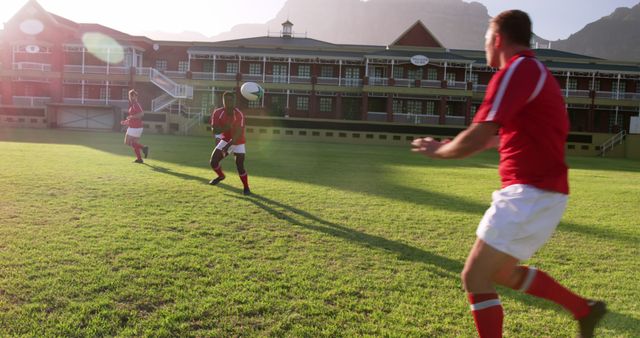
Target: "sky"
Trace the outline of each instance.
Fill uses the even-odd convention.
[[[144,35],[148,32],[155,31],[178,33],[185,31],[197,32],[210,37],[229,30],[236,24],[253,23],[265,23],[274,17],[283,6],[286,0],[181,0],[172,5],[165,1],[149,0],[36,0],[45,10],[79,23],[97,23],[133,35]],[[517,8],[528,12],[532,19],[535,33],[542,37],[550,40],[565,39],[582,28],[587,24],[609,14],[618,7],[631,7],[638,4],[640,0],[474,0],[483,4],[487,7],[490,16],[495,16],[503,10]],[[28,0],[0,0],[0,22],[3,26]]]

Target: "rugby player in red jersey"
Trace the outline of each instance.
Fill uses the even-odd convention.
[[[546,67],[536,59],[529,47],[531,36],[531,24],[528,14],[517,9],[501,13],[491,20],[485,39],[487,65],[499,69],[489,83],[484,100],[470,126],[449,142],[440,142],[430,138],[420,138],[412,141],[413,151],[437,159],[462,158],[497,145],[500,156],[499,171],[502,182],[502,189],[493,193],[491,206],[485,213],[476,231],[477,239],[468,256],[461,277],[469,299],[477,331],[482,338],[502,336],[503,308],[493,285],[498,284],[555,302],[571,313],[578,323],[579,337],[592,337],[596,326],[607,311],[603,301],[592,301],[575,294],[542,271],[519,263],[529,258],[551,237],[565,210],[569,193],[568,172],[564,152],[569,126],[567,113],[559,85]]]
[[[220,161],[225,158],[227,154],[232,153],[234,154],[238,174],[243,184],[243,192],[246,196],[251,194],[248,182],[248,175],[244,167],[245,153],[245,118],[243,113],[236,107],[235,96],[232,92],[223,92],[223,107],[214,110],[211,121],[213,135],[221,134],[221,138],[212,153],[210,161],[211,168],[215,171],[218,176],[210,181],[209,184],[216,185],[226,178],[221,168]]]
[[[132,147],[135,153],[136,157],[135,163],[144,163],[141,156],[141,150],[144,154],[144,157],[147,158],[149,149],[149,147],[138,143],[143,131],[143,124],[142,119],[144,112],[138,101],[138,92],[133,89],[128,92],[129,100],[128,116],[126,120],[121,121],[121,124],[128,126],[124,141],[125,144]]]

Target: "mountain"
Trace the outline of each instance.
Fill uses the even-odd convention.
[[[298,34],[306,32],[308,37],[338,44],[359,44],[386,45],[390,44],[416,21],[421,20],[443,45],[450,48],[483,49],[483,38],[490,18],[486,8],[478,2],[467,3],[461,0],[371,0],[367,1],[357,0],[287,0],[284,6],[273,19],[262,25],[237,25],[229,31],[212,37],[216,40],[226,40],[265,35],[269,31],[278,34],[284,21],[289,20],[294,24],[293,31]]]
[[[467,3],[462,0],[311,0],[287,0],[275,17],[263,24],[241,24],[234,26],[231,30],[212,37],[206,37],[198,33],[186,32],[179,34],[163,33],[159,35],[149,31],[148,36],[154,39],[198,41],[218,41],[270,35],[277,36],[282,28],[281,24],[289,19],[294,25],[293,29],[296,36],[305,35],[310,38],[338,44],[389,45],[416,21],[421,20],[424,24],[443,45],[449,48],[483,50],[484,37],[490,18],[487,9],[483,4],[476,2]],[[575,53],[615,60],[625,60],[640,61],[640,3],[632,8],[618,8],[610,15],[591,23],[565,40],[550,41],[538,36],[534,36],[534,47],[546,48],[550,42],[552,48]]]
[[[624,60],[640,62],[640,3],[631,8],[617,8],[613,13],[587,25],[579,31],[571,35],[565,40],[559,40],[552,43],[552,48],[566,51],[614,60]]]

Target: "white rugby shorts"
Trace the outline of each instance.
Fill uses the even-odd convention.
[[[476,231],[477,236],[492,247],[521,260],[529,259],[534,253],[548,241],[559,223],[567,204],[568,196],[561,193],[542,190],[530,185],[520,184],[515,184],[493,192],[491,206],[485,213]]]
[[[143,128],[134,128],[128,127],[127,130],[126,135],[132,136],[133,137],[140,138],[142,134],[143,130]]]
[[[237,145],[231,145],[228,150],[229,155],[230,154],[234,153],[241,154],[245,154],[246,152],[245,148],[245,144],[239,144]],[[217,145],[215,149],[218,149],[223,150],[223,148],[229,143],[226,141],[221,139]]]

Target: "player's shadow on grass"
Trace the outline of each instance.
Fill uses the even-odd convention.
[[[620,231],[611,231],[611,229],[606,229],[598,228],[597,224],[590,226],[572,223],[562,222],[558,226],[557,231],[564,232],[570,232],[593,237],[593,240],[602,240],[613,241],[633,246],[637,246],[640,242],[640,238],[635,234],[619,232]]]
[[[402,243],[379,236],[367,234],[320,218],[308,212],[257,194],[244,197],[239,196],[243,193],[240,189],[221,183],[219,187],[232,193],[227,196],[248,201],[275,217],[297,226],[347,240],[365,246],[393,252],[397,254],[399,260],[413,261],[426,264],[433,267],[432,272],[444,278],[451,278],[458,279],[463,267],[462,262],[439,255]],[[610,308],[601,326],[618,333],[623,332],[630,334],[635,332],[634,328],[640,327],[640,320],[614,311]],[[500,294],[531,307],[557,311],[559,315],[570,315],[554,303],[509,289],[500,286]]]
[[[170,175],[181,179],[188,180],[190,180],[199,182],[203,184],[208,184],[209,180],[200,176],[196,176],[178,172],[172,171],[171,169],[159,166],[154,165],[150,165],[146,163],[143,164],[147,166],[154,172]]]
[[[432,271],[444,278],[457,278],[463,266],[460,261],[454,260],[402,243],[390,240],[379,236],[367,234],[320,218],[303,210],[270,199],[255,193],[246,197],[241,197],[242,192],[240,189],[221,183],[219,187],[231,192],[228,196],[249,201],[258,207],[264,210],[275,218],[284,220],[294,225],[311,230],[316,231],[363,245],[369,247],[373,247],[393,252],[397,254],[400,260],[414,261],[424,263],[437,268]],[[276,209],[283,209],[286,211],[280,211]]]

